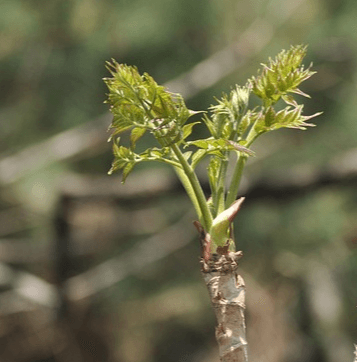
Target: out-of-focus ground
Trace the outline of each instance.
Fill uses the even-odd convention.
[[[317,73],[301,88],[313,97],[304,101],[306,114],[324,111],[323,115],[315,119],[317,126],[306,131],[283,130],[264,136],[254,148],[257,156],[248,163],[240,194],[246,196],[246,201],[236,220],[235,231],[238,247],[245,252],[240,267],[247,286],[247,323],[251,360],[257,362],[333,362],[352,361],[353,344],[356,340],[357,261],[357,86],[357,3],[353,0],[241,0],[179,1],[14,0],[0,3],[0,69],[1,90],[0,109],[0,362],[171,362],[212,362],[218,359],[214,334],[215,321],[199,271],[199,246],[192,222],[196,217],[171,169],[150,165],[136,169],[123,187],[118,176],[106,176],[112,157],[106,130],[111,119],[104,102],[106,90],[101,78],[109,76],[103,64],[110,59],[137,66],[173,91],[183,93],[190,109],[205,110],[222,91],[228,92],[235,83],[244,84],[268,58],[293,44],[309,44],[306,67],[313,61]],[[208,191],[202,170],[202,181]]]

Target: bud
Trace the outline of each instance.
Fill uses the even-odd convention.
[[[229,238],[229,233],[230,227],[242,204],[245,198],[242,197],[237,200],[228,208],[217,216],[213,221],[212,226],[210,232],[211,239],[215,247],[220,246],[224,246]]]

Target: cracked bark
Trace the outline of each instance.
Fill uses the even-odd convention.
[[[237,261],[242,255],[242,251],[236,252],[229,252],[225,255],[213,254],[207,262],[203,259],[201,261],[202,268],[201,269],[202,275],[208,289],[213,309],[215,313],[217,321],[216,331],[215,335],[219,346],[219,353],[221,362],[248,362],[248,356],[245,321],[244,313],[245,307],[245,285],[242,277],[237,273],[238,265]]]
[[[228,239],[224,246],[218,246],[215,253],[211,253],[211,248],[212,244],[211,235],[207,233],[199,222],[195,220],[194,225],[198,231],[200,236],[201,252],[201,272],[209,293],[213,309],[215,313],[217,322],[216,331],[215,335],[219,346],[219,353],[221,362],[248,362],[248,353],[244,312],[245,308],[245,286],[243,278],[237,273],[238,267],[238,261],[243,255],[242,251],[233,252],[229,250],[231,240]],[[228,209],[223,212],[224,216],[222,219],[227,219],[231,224],[239,209],[244,200],[243,197],[234,202]]]

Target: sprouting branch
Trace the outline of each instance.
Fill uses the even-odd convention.
[[[244,305],[245,289],[243,280],[236,272],[242,252],[236,252],[232,224],[244,198],[236,200],[243,171],[248,157],[255,154],[249,148],[260,135],[282,128],[288,128],[304,130],[313,124],[305,122],[321,113],[308,116],[303,115],[303,105],[297,102],[295,95],[309,96],[300,90],[300,84],[314,74],[309,67],[305,69],[302,62],[306,54],[306,46],[293,46],[287,51],[283,50],[242,87],[236,85],[229,94],[223,94],[220,99],[216,98],[216,104],[211,106],[208,113],[189,110],[180,95],[170,93],[145,72],[142,76],[135,67],[119,64],[114,60],[107,65],[112,77],[104,79],[109,91],[107,102],[113,115],[112,130],[114,160],[109,173],[121,169],[124,182],[137,163],[154,160],[168,163],[173,166],[195,208],[199,221],[195,224],[200,234],[202,249],[202,272],[209,291],[217,319],[216,338],[219,345],[221,362],[248,362],[247,345],[245,336]],[[211,135],[206,139],[187,140],[197,122],[186,124],[189,118],[198,113],[205,113],[202,120]],[[194,168],[205,158],[210,159],[207,170],[212,196],[208,201],[204,194]],[[151,147],[139,154],[135,153],[136,144],[145,133],[150,133],[160,147]],[[238,155],[232,178],[226,195],[226,175],[228,171],[228,161],[232,153]],[[130,147],[123,146],[118,135],[130,130]],[[253,94],[260,99],[260,105],[249,110],[249,99]],[[281,100],[286,105],[276,111],[275,106]],[[187,147],[196,147],[196,151],[182,152]]]

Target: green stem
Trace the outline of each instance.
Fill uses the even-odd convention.
[[[247,156],[241,153],[240,153],[235,167],[234,170],[231,182],[227,195],[226,204],[226,208],[228,208],[236,199],[241,179],[243,171],[247,158]]]
[[[241,179],[243,171],[247,158],[247,156],[241,153],[239,153],[238,159],[236,164],[234,170],[230,187],[227,194],[226,205],[227,209],[236,199]],[[246,141],[245,146],[249,148],[251,145],[260,134],[256,133],[253,126],[250,131],[246,137]]]
[[[196,175],[192,168],[184,157],[180,149],[176,144],[172,144],[170,147],[175,154],[183,169],[175,168],[176,171],[182,183],[185,188],[188,195],[192,201],[197,213],[201,223],[203,227],[207,232],[210,230],[212,223],[212,216],[207,203],[206,198]]]
[[[213,219],[210,211],[204,194],[200,184],[194,171],[187,161],[184,157],[180,149],[175,143],[169,146],[175,154],[182,168],[175,166],[173,166],[180,180],[192,202],[195,209],[197,213],[199,219],[203,227],[207,231],[209,231],[211,227]],[[155,119],[154,115],[151,108],[147,109],[141,98],[134,92],[142,106],[147,114],[151,119]],[[159,139],[157,139],[159,143],[163,146]]]
[[[183,167],[174,167],[176,173],[192,203],[194,207],[197,214],[199,220],[202,221],[202,214],[201,209],[199,203],[188,178],[182,168]]]
[[[225,182],[228,164],[228,159],[226,160],[222,160],[221,162],[219,171],[218,176],[216,191],[212,196],[215,213],[214,217],[218,215],[225,210]]]
[[[252,129],[248,134],[246,138],[246,144],[245,146],[249,148],[251,144],[255,141],[258,136],[262,134],[263,133],[257,133]]]

